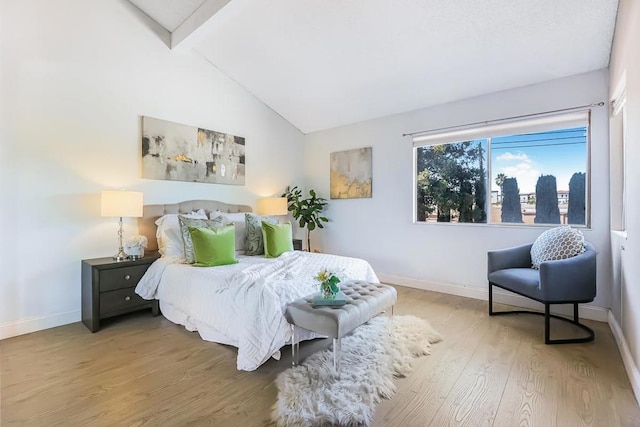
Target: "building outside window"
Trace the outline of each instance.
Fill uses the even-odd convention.
[[[415,175],[415,221],[420,222],[433,222],[529,225],[571,224],[577,226],[587,226],[589,218],[588,200],[589,112],[581,112],[552,116],[423,136],[414,137]]]

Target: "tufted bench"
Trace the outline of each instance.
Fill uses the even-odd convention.
[[[356,328],[382,312],[396,303],[397,299],[397,292],[392,286],[376,283],[371,283],[364,281],[351,281],[340,284],[341,291],[346,295],[346,304],[342,306],[329,306],[313,307],[313,295],[298,299],[287,305],[285,315],[292,328],[292,364],[297,365],[298,359],[299,343],[297,339],[296,327],[298,327],[328,336],[333,338],[333,362],[336,372],[340,371],[339,356],[340,352],[341,338]]]

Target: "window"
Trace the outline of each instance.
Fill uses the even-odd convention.
[[[420,136],[414,138],[415,176],[415,220],[419,222],[442,222],[507,224],[569,224],[583,226],[588,225],[588,163],[589,113],[581,112],[540,118]]]
[[[626,113],[626,71],[617,85],[611,104],[610,131],[610,188],[611,210],[611,226],[612,230],[626,232],[626,214],[627,198],[626,181],[628,174],[628,170],[626,150],[627,150],[626,133],[627,122]]]

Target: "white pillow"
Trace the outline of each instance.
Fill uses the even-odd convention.
[[[237,213],[224,213],[219,211],[215,211],[210,213],[210,219],[222,218],[224,224],[234,224],[235,228],[235,233],[236,251],[245,251],[244,245],[246,232],[245,216],[245,212]]]
[[[532,268],[539,269],[541,263],[547,261],[567,259],[578,255],[584,252],[584,237],[581,231],[573,229],[569,226],[561,226],[543,232],[535,241],[531,249]]]
[[[184,247],[178,218],[178,214],[167,214],[156,220],[157,230],[156,235],[158,243],[158,249],[161,255],[167,257],[184,257]],[[190,218],[208,219],[204,210],[202,209],[183,215]]]

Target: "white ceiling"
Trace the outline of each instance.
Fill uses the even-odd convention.
[[[608,67],[618,0],[273,0],[269,1],[233,0],[211,15],[198,30],[190,46],[302,131],[306,133],[558,78]],[[198,8],[198,0],[130,0],[160,23],[167,22],[176,4]],[[183,11],[164,27],[169,30],[186,15]]]

